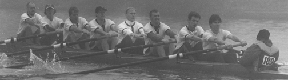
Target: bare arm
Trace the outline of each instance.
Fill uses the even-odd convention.
[[[107,35],[108,33],[99,28],[97,28],[92,32],[97,33],[103,35]]]
[[[115,24],[111,24],[110,27],[111,30],[117,32],[118,30],[117,26]]]
[[[226,37],[234,41],[235,42],[242,42],[239,38],[231,34]]]
[[[201,41],[202,43],[202,38],[199,37],[194,35],[188,35],[190,34],[184,36],[186,37],[184,38],[189,39],[195,41]]]
[[[225,42],[220,40],[215,37],[210,37],[208,40],[208,41],[216,43],[219,45],[225,45]]]
[[[168,29],[164,32],[171,38],[176,38],[176,35],[172,30]]]
[[[156,34],[154,34],[151,30],[151,32],[147,34],[147,38],[151,39],[153,41],[158,42],[162,41],[162,38]]]
[[[77,28],[77,26],[76,25],[72,25],[69,27],[69,31],[73,31],[77,33],[82,33],[82,29]]]
[[[29,18],[26,18],[24,21],[24,22],[30,24],[28,25],[34,26],[38,28],[40,28],[40,26],[35,24],[33,20]]]
[[[57,30],[53,28],[48,25],[43,26],[44,29],[49,31],[53,31]]]

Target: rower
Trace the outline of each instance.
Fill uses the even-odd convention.
[[[44,14],[47,16],[45,16],[41,19],[43,23],[43,28],[41,28],[40,33],[43,34],[48,32],[57,31],[62,31],[64,26],[63,20],[59,18],[54,16],[54,15],[56,12],[55,7],[54,9],[54,5],[49,4],[51,5],[46,5],[45,7]],[[41,37],[40,41],[39,41],[41,45],[51,45],[55,44],[57,39],[58,39],[57,34],[53,35],[49,35],[42,37]]]
[[[251,46],[247,48],[243,55],[243,56],[239,61],[241,62],[238,62],[249,70],[252,71],[258,71],[263,68],[274,70],[278,70],[277,65],[275,63],[278,59],[279,55],[279,51],[277,47],[273,45],[272,41],[269,39],[270,35],[270,32],[268,30],[264,29],[260,30],[257,36],[257,41],[251,45]]]
[[[227,38],[230,39],[235,42],[245,43],[246,45],[246,42],[241,40],[237,37],[230,33],[230,31],[226,30],[220,28],[220,24],[222,21],[219,15],[217,14],[212,14],[209,19],[209,23],[210,29],[205,32],[203,36],[204,40],[205,39],[203,43],[203,48],[204,50],[208,49],[212,49],[217,48],[217,47],[226,45],[228,46],[230,46],[226,44],[225,41]],[[225,55],[223,51],[213,51],[215,52],[210,52],[206,53],[204,57],[203,58],[202,56],[203,60],[207,61],[218,62],[235,63],[237,62],[237,57],[236,53],[231,53],[228,51],[229,53],[225,53]],[[227,47],[231,49],[233,47]]]
[[[144,30],[147,35],[147,44],[150,44],[160,42],[164,42],[175,41],[176,35],[170,28],[169,26],[168,26],[164,23],[160,22],[160,12],[159,14],[158,10],[154,9],[155,10],[151,10],[149,14],[151,22],[147,23],[144,27]],[[155,53],[159,55],[159,57],[164,57],[172,54],[175,48],[174,43],[170,43],[170,44],[160,46],[150,47],[150,53],[149,53],[145,55],[148,55],[152,53]],[[165,38],[166,35],[170,37],[169,39]],[[166,51],[165,50],[164,46],[166,46]],[[167,51],[169,51],[169,52],[165,52]],[[168,46],[168,50],[167,49]]]
[[[19,28],[17,34],[17,38],[25,37],[33,35],[36,35],[40,33],[40,28],[42,25],[41,18],[42,18],[40,14],[36,13],[36,7],[34,3],[33,2],[29,2],[26,4],[27,12],[28,13],[23,13],[21,16],[21,18]],[[38,44],[38,42],[37,38],[33,38],[35,39],[27,39],[26,41],[29,43],[34,43]]]
[[[199,24],[198,23],[201,18],[201,17],[197,12],[193,11],[191,11],[188,16],[187,23],[188,21],[188,25],[187,25],[183,27],[182,28],[179,32],[178,42],[176,48],[176,52],[178,49],[178,52],[183,53],[189,52],[192,51],[203,50],[202,43],[203,39],[202,37],[204,33],[204,31],[202,27],[197,25]],[[194,56],[189,58],[189,59],[193,59],[200,60],[197,58],[201,56],[197,56],[200,54],[194,54],[196,55],[192,55]]]
[[[112,20],[108,19],[105,18],[105,12],[108,10],[101,6],[99,6],[95,8],[95,11],[96,19],[92,19],[89,23],[90,26],[92,30],[92,33],[90,37],[93,38],[104,36],[108,36],[117,34],[117,30],[115,26],[115,24]],[[115,37],[111,37],[109,38],[103,39],[98,41],[92,42],[90,44],[90,48],[96,50],[94,49],[106,50],[104,51],[114,49],[117,42],[117,38]]]
[[[85,18],[81,17],[78,17],[79,10],[78,9],[78,8],[73,6],[69,8],[69,17],[70,18],[66,19],[64,27],[64,41],[67,42],[74,42],[82,40],[87,39],[90,37],[90,30],[91,30],[88,24],[88,23]],[[82,43],[78,45],[72,47],[75,49],[89,49],[89,46],[87,42],[86,43]]]
[[[119,34],[119,39],[118,43],[117,48],[121,48],[134,46],[145,45],[145,39],[144,41],[145,33],[143,29],[143,25],[137,21],[135,21],[136,9],[132,7],[128,7],[125,12],[125,17],[126,15],[127,20],[121,23],[120,23],[118,27],[119,31],[118,31],[120,35]],[[142,54],[143,56],[143,48],[138,48],[136,49],[130,50],[126,52],[124,51],[125,53],[136,54]]]

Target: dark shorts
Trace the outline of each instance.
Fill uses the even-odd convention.
[[[57,34],[52,34],[54,35],[49,35],[41,37],[39,41],[41,45],[45,45],[48,46],[54,43],[54,42],[59,40],[59,36],[58,38]]]
[[[126,36],[126,37],[122,39],[122,41],[115,47],[120,48],[122,48],[134,46],[145,45],[145,43],[144,39],[138,38],[134,41],[136,42],[133,42],[130,36]],[[143,49],[145,48],[140,48],[142,47],[138,48],[131,49],[125,50],[121,52],[132,54],[143,54]]]
[[[185,53],[193,51],[202,50],[203,50],[202,43],[202,42],[197,43],[196,45],[192,47],[190,44],[191,43],[186,42],[184,43],[183,44],[178,50],[174,50],[178,52],[175,53]],[[194,55],[190,55],[196,60],[203,60],[201,58],[202,56],[201,55],[203,54],[192,54]]]
[[[68,36],[69,37],[65,40],[63,41],[66,42],[71,42],[81,41],[87,39],[91,38],[90,37],[90,35],[88,34],[83,34],[78,40],[74,41],[72,39],[72,37]],[[86,45],[87,44],[84,44],[89,42],[85,42],[81,43],[78,43],[78,44],[80,48],[81,49],[85,49]],[[75,46],[75,45],[74,44],[74,46]]]
[[[21,38],[35,35],[40,34],[40,30],[38,29],[33,33],[31,28],[30,27],[26,27],[21,33],[17,34],[17,38]],[[23,40],[23,42],[32,43],[38,43],[38,39],[40,38],[37,37],[35,38]]]

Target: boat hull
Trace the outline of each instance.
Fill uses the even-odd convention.
[[[204,62],[198,61],[194,62],[187,59],[170,59],[168,60],[160,61],[135,65],[135,67],[140,67],[144,69],[152,69],[153,71],[157,71],[166,70],[184,73],[188,74],[194,73],[213,74],[230,75],[239,77],[244,78],[265,79],[288,79],[288,75],[285,73],[280,73],[280,71],[276,72],[260,73],[251,73],[245,69],[245,68],[240,65],[236,63],[218,63]],[[83,63],[92,63],[110,65],[110,66],[119,65],[125,63],[130,63],[132,62],[144,60],[158,58],[156,57],[147,57],[139,55],[136,55],[132,56],[129,54],[121,53],[119,54],[108,54],[95,56],[91,56],[83,58],[69,60],[66,62]],[[58,54],[60,58],[69,57],[78,55],[89,54],[93,52],[98,52],[96,51],[77,50],[75,49],[65,48],[61,49],[59,48],[57,49],[53,49],[54,52]],[[39,56],[43,59],[47,59],[47,53],[51,53],[51,50],[44,50],[46,51],[32,52],[36,55]],[[27,47],[27,45],[25,45],[17,44],[17,50],[26,50],[39,48],[41,46],[34,46]],[[28,54],[23,55],[19,55],[16,57],[22,57],[25,60],[18,59],[24,63],[27,63],[29,59],[27,59]],[[2,47],[7,48],[6,52],[8,54],[12,52],[15,52],[15,50],[11,49],[8,52],[8,48],[15,48],[8,45],[5,46],[3,45],[0,46],[2,48]],[[5,49],[1,49],[2,53]],[[25,56],[26,56],[26,59],[24,58]],[[52,57],[52,55],[49,56]]]

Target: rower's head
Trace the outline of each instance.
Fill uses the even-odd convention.
[[[257,35],[257,40],[260,41],[265,41],[269,40],[270,34],[270,32],[268,30],[264,29],[262,29],[262,31],[261,29]]]
[[[220,24],[222,21],[219,15],[217,14],[212,14],[209,19],[209,24],[212,31],[214,31],[218,32],[219,30]]]
[[[132,22],[135,21],[136,9],[133,7],[128,7],[125,12],[125,15],[128,20]]]
[[[54,7],[54,5],[50,4],[48,5],[46,5],[45,8],[44,13],[47,17],[52,18],[53,18],[54,14],[56,13],[56,11]]]
[[[79,11],[77,7],[73,6],[69,8],[69,17],[72,22],[77,22],[78,20],[78,15]]]
[[[27,10],[27,14],[32,15],[34,15],[36,12],[36,5],[32,2],[28,2],[26,5]]]
[[[105,13],[107,10],[107,9],[101,6],[99,6],[95,8],[95,14],[97,19],[105,19]]]
[[[156,25],[160,25],[160,14],[158,10],[156,9],[152,9],[154,10],[151,10],[149,14],[152,25],[153,23],[156,27]]]
[[[200,14],[194,11],[191,11],[188,16],[188,20],[186,21],[188,21],[188,25],[192,27],[196,27],[197,26],[199,21],[201,18],[201,16],[199,15]]]

